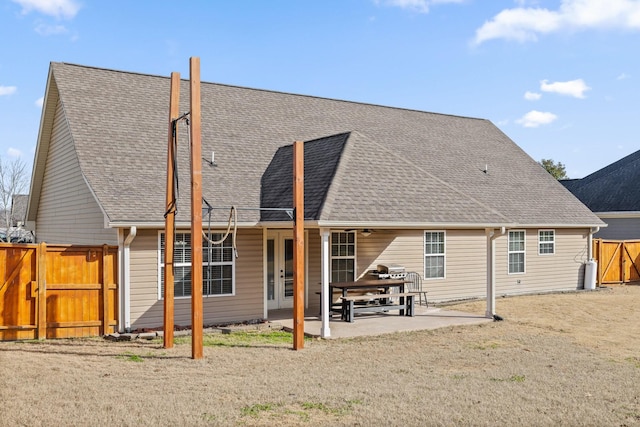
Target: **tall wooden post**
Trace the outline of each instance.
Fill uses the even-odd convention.
[[[196,57],[190,57],[190,82],[191,154],[191,207],[192,265],[191,269],[192,293],[192,314],[191,318],[192,334],[192,359],[199,359],[203,358],[203,306],[202,291],[203,287],[202,252],[202,169],[201,152],[201,104],[200,81],[200,59]]]
[[[173,269],[175,236],[174,235],[176,205],[175,207],[174,164],[177,154],[174,150],[174,120],[178,117],[179,109],[180,74],[172,71],[171,78],[169,112],[168,140],[167,171],[165,233],[165,247],[164,294],[164,348],[172,348],[174,335],[174,273]],[[175,126],[175,137],[177,142],[177,126]]]
[[[305,269],[304,258],[304,168],[303,145],[303,141],[295,141],[293,147],[293,175],[294,179],[293,204],[295,209],[294,228],[294,255],[293,259],[294,263],[294,316],[293,345],[294,350],[302,349],[304,345],[304,273]]]

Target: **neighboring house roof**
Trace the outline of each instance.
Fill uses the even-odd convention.
[[[305,141],[305,217],[322,224],[435,225],[483,226],[498,225],[537,226],[587,226],[603,224],[597,217],[488,120],[440,114],[202,82],[201,87],[202,111],[202,153],[206,158],[214,150],[217,166],[202,165],[203,196],[214,207],[291,207],[291,145],[295,139]],[[61,104],[84,178],[111,225],[163,223],[165,204],[169,91],[170,78],[58,63],[51,64],[33,176],[28,220],[36,220],[38,200],[57,102]],[[180,124],[178,221],[189,223],[189,155],[185,127]],[[247,223],[284,218],[248,210],[239,211],[240,220]],[[181,81],[181,112],[189,110],[189,81]],[[228,214],[218,210],[215,220],[224,220]]]
[[[594,212],[602,213],[609,212],[617,212],[640,211],[640,150],[639,150],[581,179],[565,180],[560,182]]]

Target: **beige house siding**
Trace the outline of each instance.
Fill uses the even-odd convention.
[[[612,218],[602,217],[601,219],[609,225],[600,229],[593,237],[597,238],[612,240],[636,240],[640,239],[640,217],[632,218]]]
[[[423,288],[429,292],[428,297],[431,301],[486,296],[486,238],[483,230],[445,230],[431,229],[428,231],[445,231],[445,279],[427,279],[423,281]],[[357,262],[358,274],[362,275],[368,271],[376,268],[378,264],[394,263],[404,266],[407,271],[416,271],[424,278],[424,230],[409,230],[405,231],[378,231],[365,238],[358,234]]]
[[[203,321],[205,325],[262,318],[264,300],[262,258],[262,229],[238,230],[237,243],[239,256],[236,260],[235,271],[235,296],[212,296],[203,298]],[[161,327],[163,323],[164,300],[158,298],[159,288],[159,276],[158,251],[159,237],[158,230],[140,230],[132,243],[130,252],[131,260],[131,328]],[[175,298],[174,325],[187,326],[191,324],[191,298]]]
[[[105,244],[117,245],[117,230],[104,228],[104,215],[83,178],[68,126],[60,103],[58,102],[54,121],[54,125],[44,175],[36,222],[36,241],[41,242],[71,244]]]
[[[587,259],[587,243],[589,230],[569,229],[555,229],[555,255],[538,255],[538,229],[527,229],[525,235],[525,273],[515,274],[508,274],[508,256],[507,251],[508,233],[496,239],[496,295],[500,295],[567,290],[574,290],[583,287],[584,263]]]

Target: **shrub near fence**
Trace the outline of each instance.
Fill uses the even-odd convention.
[[[594,239],[594,255],[598,263],[598,267],[597,280],[599,285],[608,284],[621,284],[640,281],[640,240],[614,241],[615,240]]]
[[[118,314],[117,247],[108,246],[49,245],[42,243],[37,245],[29,244],[0,244],[0,340],[37,339],[96,336],[116,331]]]

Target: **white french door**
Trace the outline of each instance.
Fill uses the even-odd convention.
[[[268,310],[293,307],[293,264],[294,243],[292,231],[269,231],[267,237],[267,273],[266,278]]]

